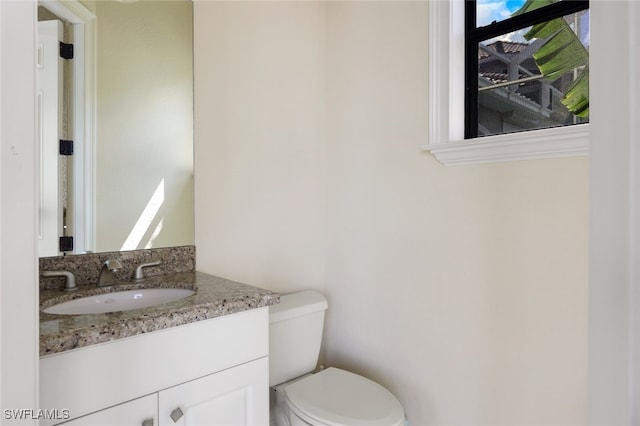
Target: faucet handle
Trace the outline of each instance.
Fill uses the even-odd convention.
[[[61,270],[57,271],[43,271],[42,274],[43,277],[65,277],[65,284],[64,291],[73,291],[77,290],[76,282],[74,274],[72,272]]]
[[[161,264],[160,260],[156,261],[154,261],[146,263],[143,263],[136,267],[134,274],[134,280],[138,282],[146,280],[145,279],[145,277],[143,269],[147,267],[149,267],[156,266]]]

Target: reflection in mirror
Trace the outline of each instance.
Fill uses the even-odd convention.
[[[85,182],[79,182],[71,165],[69,182],[75,187],[86,186],[90,195],[82,203],[84,208],[74,215],[73,187],[61,191],[68,196],[63,214],[68,232],[84,236],[77,246],[82,251],[109,251],[189,245],[193,244],[193,68],[192,41],[192,1],[178,0],[123,2],[101,1],[82,1],[82,6],[95,14],[95,51],[85,58],[95,57],[95,101],[85,109],[95,111],[94,131],[87,139],[86,153]],[[78,229],[78,223],[89,223],[86,229]],[[60,139],[74,137],[68,134],[59,134]],[[62,110],[74,111],[72,107],[66,106]],[[40,256],[57,255],[59,252],[44,254]],[[45,6],[57,2],[47,0]],[[91,135],[95,141],[91,147]]]

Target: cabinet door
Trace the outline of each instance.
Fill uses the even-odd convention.
[[[268,367],[268,356],[260,359],[244,364],[173,387],[159,393],[159,426],[268,426],[269,422]]]
[[[140,398],[93,413],[64,423],[64,426],[157,426],[158,399],[157,394],[153,394]]]

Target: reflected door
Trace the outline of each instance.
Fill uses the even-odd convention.
[[[62,22],[54,20],[38,22],[37,90],[38,118],[38,139],[39,179],[39,200],[38,221],[39,253],[40,257],[59,255],[58,237],[63,234],[63,224],[62,207],[59,201],[60,190],[59,167],[59,144],[61,129],[62,89],[63,85],[62,62],[59,52],[63,31]]]

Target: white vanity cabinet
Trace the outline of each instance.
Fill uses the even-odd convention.
[[[68,410],[71,419],[64,425],[75,426],[153,426],[194,425],[205,426],[223,426],[242,425],[267,426],[269,422],[268,369],[268,308],[265,307],[198,322],[42,357],[40,361],[40,400],[42,409]],[[53,425],[62,421],[41,420],[40,425]]]
[[[202,426],[266,425],[264,407],[259,402],[264,389],[268,386],[268,358],[261,359],[244,364],[143,397],[124,403],[66,422],[64,426]]]

